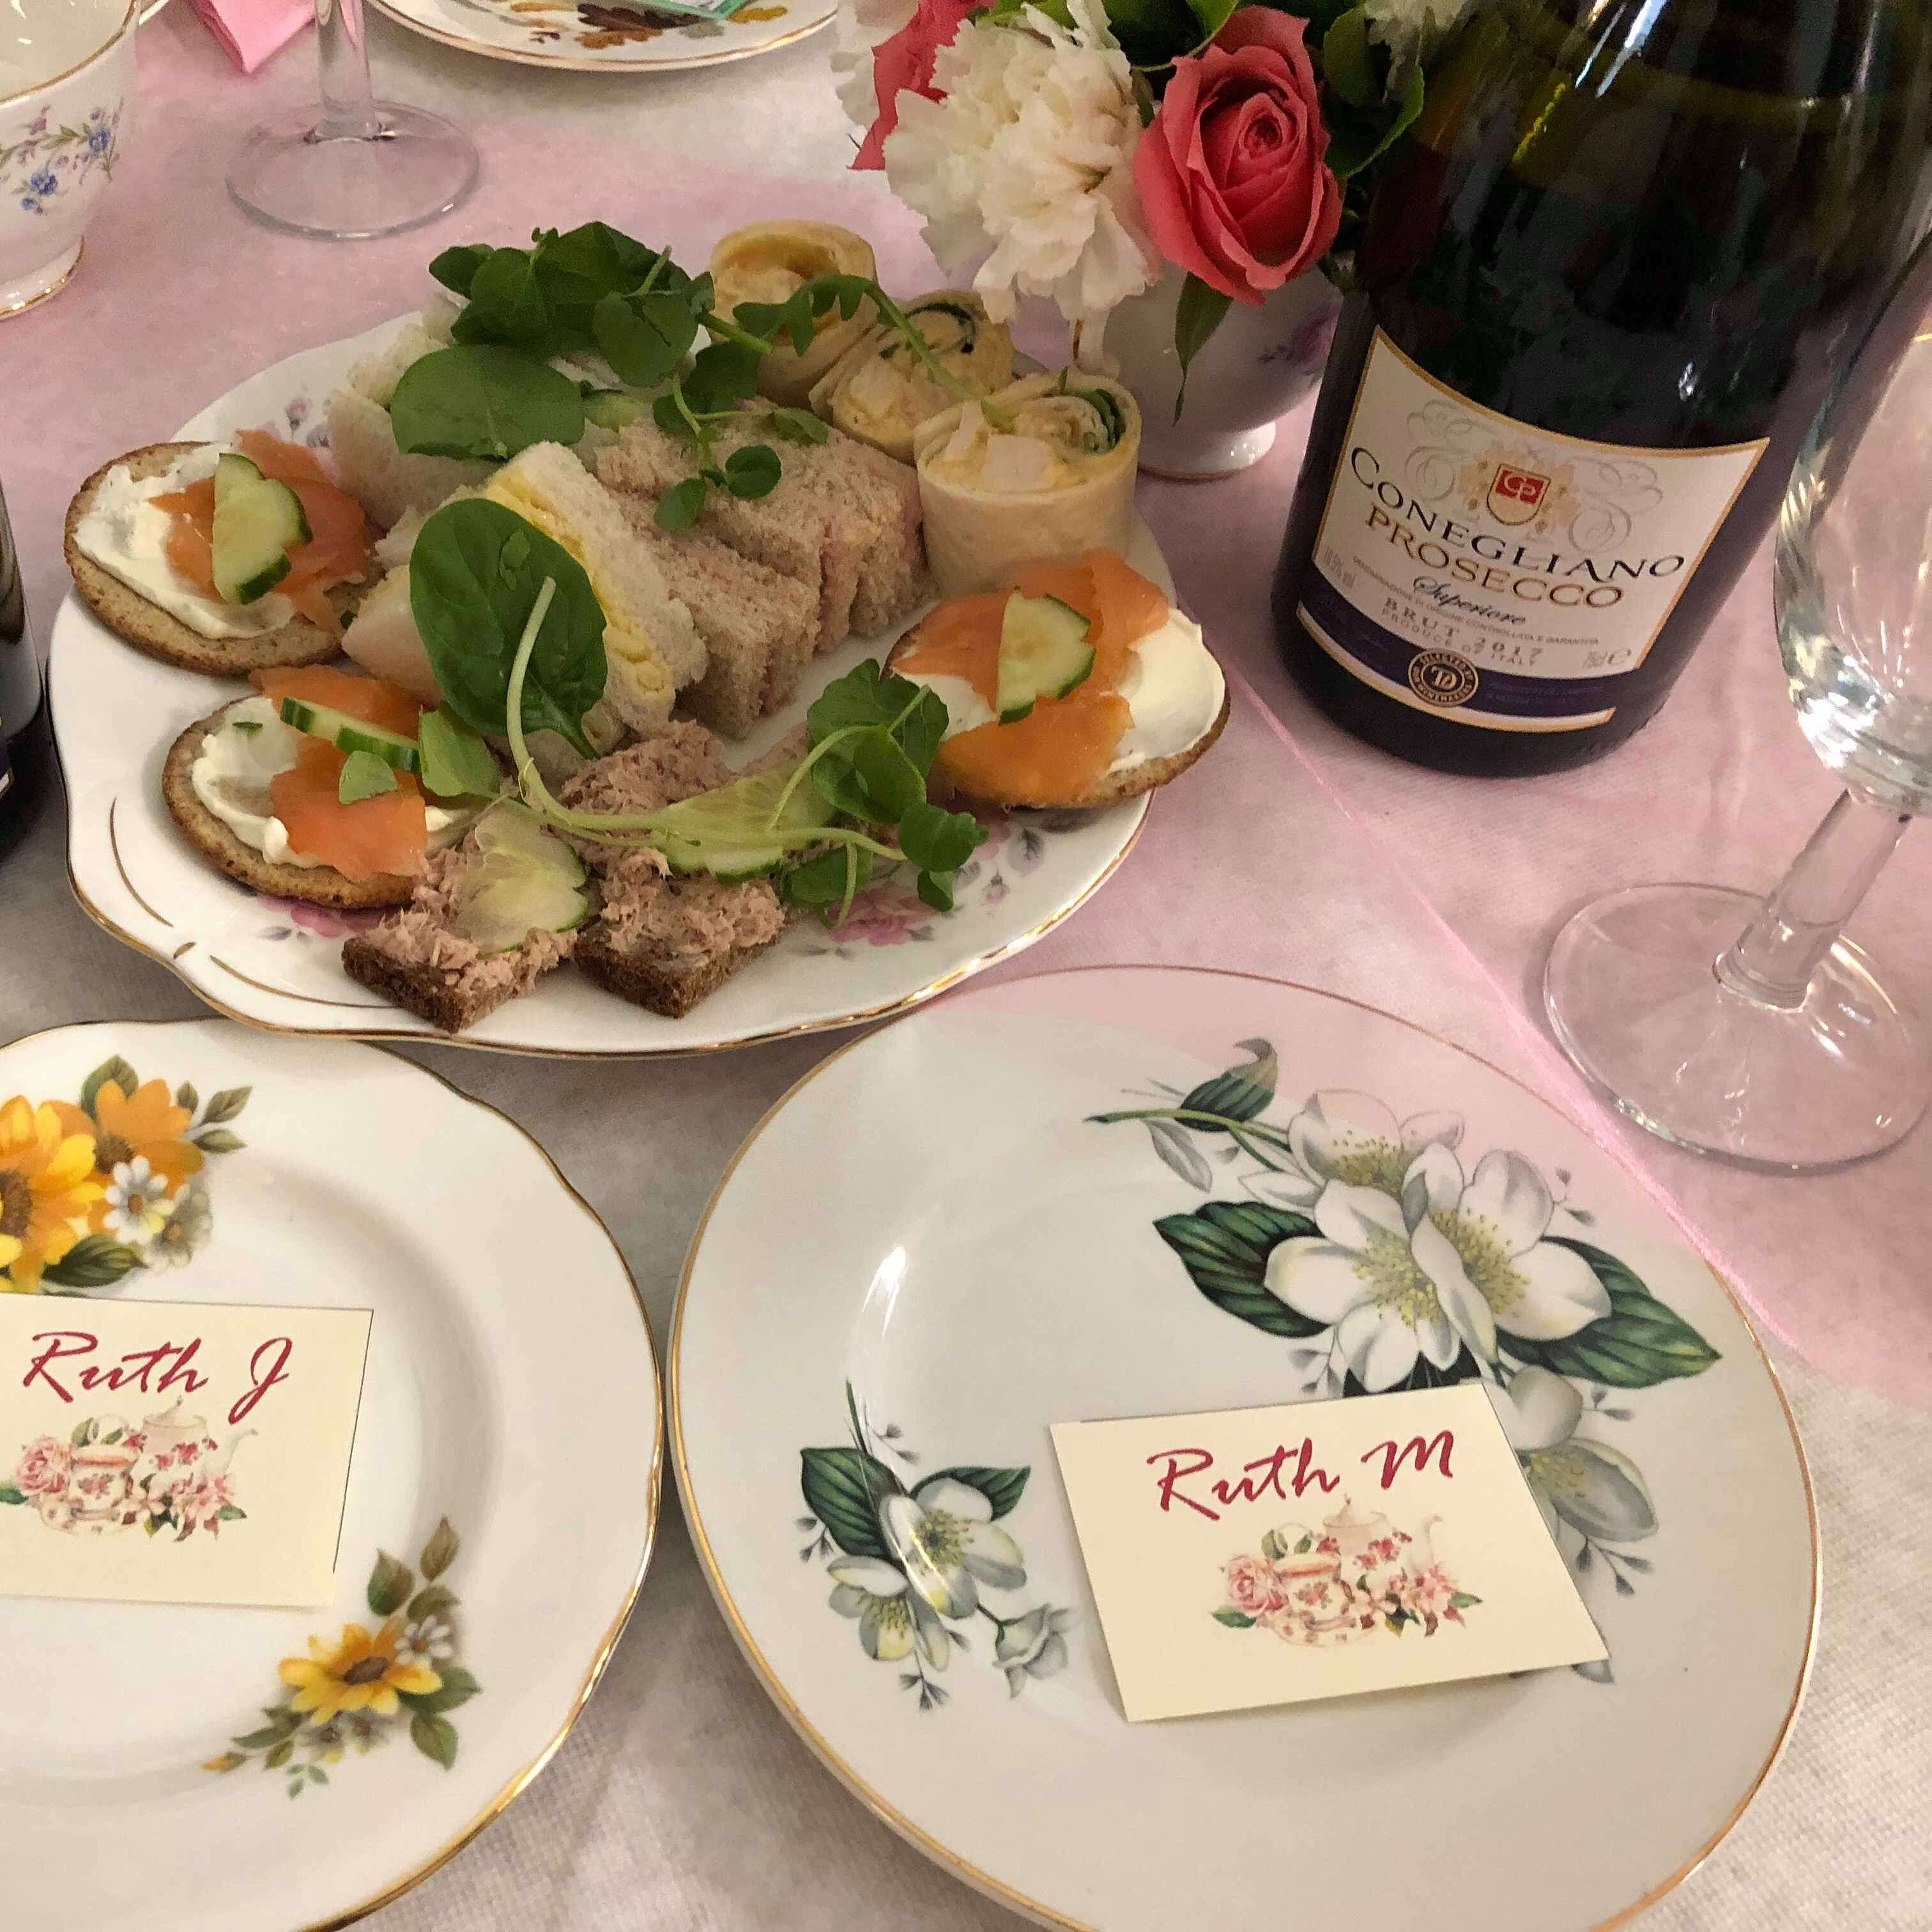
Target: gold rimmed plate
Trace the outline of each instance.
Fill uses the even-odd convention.
[[[348,979],[339,964],[343,939],[376,922],[376,914],[340,912],[259,896],[214,872],[182,838],[162,801],[160,772],[167,748],[182,728],[248,687],[176,669],[133,651],[70,596],[56,616],[50,676],[53,720],[69,804],[69,871],[77,899],[104,928],[170,967],[218,1012],[272,1030],[372,1039],[445,1038],[432,1027]],[[861,896],[853,917],[834,933],[806,920],[682,1020],[660,1017],[603,992],[566,969],[465,1032],[455,1043],[500,1051],[584,1058],[681,1055],[850,1025],[908,1007],[1029,945],[1076,909],[1108,878],[1135,844],[1149,807],[1144,796],[1096,812],[988,812],[986,841],[960,873],[955,911],[938,915],[920,902],[909,879],[890,877]],[[182,427],[180,440],[218,439],[251,427],[316,443],[327,398],[398,323],[290,357],[242,384]],[[803,720],[806,705],[826,682],[890,648],[892,635],[852,640],[814,662],[799,697],[728,754],[735,763],[754,758]],[[1149,530],[1137,523],[1128,560],[1172,595],[1172,578]]]
[[[670,1353],[673,1449],[693,1539],[725,1618],[767,1690],[823,1760],[863,1802],[950,1872],[1043,1923],[1108,1932],[1426,1924],[1441,1932],[1596,1932],[1630,1918],[1694,1868],[1735,1823],[1789,1736],[1810,1662],[1818,1601],[1816,1521],[1802,1454],[1778,1382],[1734,1298],[1586,1132],[1496,1069],[1384,1014],[1304,988],[1226,974],[1124,967],[1070,972],[967,990],[824,1061],[754,1131],[715,1196],[688,1261]],[[1610,1651],[1605,1665],[1132,1726],[1123,1718],[1047,1432],[1054,1422],[1333,1400],[1485,1378],[1534,1496]],[[1442,1323],[1432,1276],[1448,1246],[1493,1312],[1492,1340]],[[1402,1206],[1419,1173],[1432,1209],[1420,1249]],[[1200,1579],[1204,1620],[1232,1587],[1217,1571]],[[1254,1538],[1231,1519],[1228,1556],[1253,1558]]]
[[[496,1817],[547,1765],[593,1690],[641,1585],[656,1528],[662,1466],[661,1408],[653,1345],[634,1282],[603,1225],[520,1127],[398,1056],[349,1042],[290,1042],[206,1022],[72,1026],[0,1048],[0,1096],[84,1111],[107,1180],[140,1184],[150,1211],[88,1233],[41,1278],[64,1294],[149,1300],[370,1308],[374,1322],[332,1597],[308,1610],[0,1598],[0,1651],[14,1661],[0,1721],[0,1843],[33,1851],[9,1859],[2,1918],[10,1932],[281,1932],[346,1924],[410,1888]],[[284,1660],[366,1684],[374,1659],[389,1674],[419,1663],[430,1670],[358,1709],[295,1708]],[[80,1533],[40,1510],[50,1457],[0,1442],[0,1492],[13,1536]],[[48,1299],[50,1325],[74,1325],[86,1301]],[[548,1287],[568,1281],[567,1316]],[[234,1478],[245,1512],[246,1457]]]

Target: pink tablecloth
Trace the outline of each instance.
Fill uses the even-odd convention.
[[[1205,485],[1147,484],[1142,499],[1189,603],[1236,674],[1244,710],[1215,762],[1158,806],[1138,855],[1118,882],[1021,969],[1103,960],[1180,960],[1280,974],[1374,1001],[1505,1064],[1582,1117],[1648,1176],[1769,1327],[1834,1374],[1932,1406],[1932,1301],[1907,1256],[1932,1225],[1932,1134],[1846,1176],[1797,1181],[1743,1175],[1695,1161],[1623,1127],[1582,1090],[1543,1030],[1537,988],[1549,939],[1582,900],[1622,883],[1688,876],[1768,884],[1834,794],[1791,722],[1774,657],[1765,570],[1752,570],[1660,720],[1606,763],[1579,775],[1504,784],[1448,778],[1409,769],[1356,744],[1314,716],[1286,682],[1272,652],[1265,592],[1302,439],[1292,421],[1272,457],[1240,479]],[[0,462],[36,612],[44,630],[64,586],[58,531],[65,502],[83,475],[114,453],[156,440],[240,378],[293,350],[362,329],[422,299],[428,257],[446,243],[600,216],[700,260],[713,236],[758,208],[843,219],[874,236],[886,280],[915,289],[933,277],[912,223],[875,177],[774,184],[676,154],[614,154],[607,136],[486,128],[484,188],[462,214],[422,233],[344,248],[280,238],[246,226],[225,200],[222,168],[262,97],[234,78],[173,67],[150,81],[140,129],[69,292],[0,329]],[[1932,842],[1910,841],[1854,931],[1932,1001]]]

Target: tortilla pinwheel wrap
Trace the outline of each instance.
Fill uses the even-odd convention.
[[[915,453],[929,564],[942,596],[955,597],[997,588],[1024,562],[1074,560],[1095,547],[1125,552],[1130,528],[1142,416],[1130,391],[1105,376],[1070,370],[1025,376],[980,403],[963,403],[922,424],[915,434]]]
[[[717,312],[731,317],[741,302],[782,304],[803,284],[824,274],[842,274],[877,280],[874,250],[862,236],[834,224],[790,219],[748,224],[725,234],[715,245],[709,262]],[[835,305],[819,316],[812,343],[802,356],[787,341],[764,356],[758,376],[760,393],[782,406],[804,406],[814,382],[875,326],[878,312],[868,299],[848,319]]]
[[[963,399],[936,378],[898,332],[881,324],[845,352],[812,388],[811,403],[814,412],[837,428],[908,464],[914,461],[914,435],[920,424]],[[1012,382],[1015,351],[1008,328],[990,320],[979,297],[970,291],[945,288],[905,302],[903,311],[928,344],[941,366],[977,395],[989,395]]]

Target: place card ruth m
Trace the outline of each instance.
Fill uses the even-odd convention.
[[[330,1600],[370,1326],[369,1310],[199,1305],[98,1299],[0,1297],[0,1594],[146,1601],[312,1606]]]
[[[1054,1425],[1052,1434],[1126,1718],[1136,1721],[1383,1690],[1600,1660],[1608,1654],[1544,1520],[1481,1384],[1472,1381],[1439,1389],[1257,1409]]]

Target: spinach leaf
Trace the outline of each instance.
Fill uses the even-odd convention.
[[[482,737],[446,705],[422,715],[418,724],[418,744],[422,789],[432,796],[443,798],[494,794],[502,782],[496,762]]]
[[[583,402],[575,383],[547,364],[502,345],[482,344],[436,350],[408,366],[398,384],[389,412],[398,446],[401,452],[502,460],[539,442],[575,444],[585,431]]]
[[[357,750],[348,753],[338,778],[338,802],[346,806],[398,789],[395,771],[382,759],[368,752]]]
[[[522,693],[522,729],[556,730],[586,758],[595,754],[582,730],[583,719],[603,693],[607,676],[604,614],[583,568],[562,547],[513,512],[486,499],[472,498],[446,505],[427,520],[416,541],[410,564],[411,610],[448,708],[477,731],[501,737],[506,730],[508,679],[520,641],[545,578],[554,579],[556,589],[537,637]]]
[[[436,281],[458,294],[467,297],[480,264],[492,251],[490,244],[457,245],[442,251],[430,262],[429,272]]]
[[[592,327],[596,345],[622,382],[640,387],[650,387],[672,378],[695,340],[699,321],[688,296],[674,292],[628,297],[613,292],[602,296],[592,310]]]

